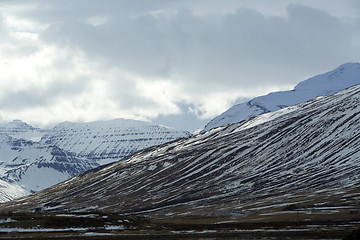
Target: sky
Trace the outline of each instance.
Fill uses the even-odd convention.
[[[274,91],[293,89],[297,83],[315,75],[329,71],[344,63],[360,61],[360,0],[159,0],[0,0],[0,121],[20,119],[36,127],[50,126],[63,121],[81,122],[124,118],[148,121],[190,131],[198,129],[233,105],[254,97]]]

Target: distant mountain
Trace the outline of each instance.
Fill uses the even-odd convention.
[[[0,123],[0,134],[5,134],[5,135],[20,139],[20,138],[29,140],[34,141],[40,141],[41,137],[46,134],[49,131],[46,129],[35,128],[24,122],[20,120],[14,120],[11,122],[4,122]]]
[[[116,161],[137,151],[147,147],[160,144],[183,137],[189,137],[189,133],[176,130],[139,121],[132,120],[116,119],[116,120],[85,123],[75,123],[67,122],[59,124],[52,129],[43,129],[35,128],[19,120],[0,124],[0,202],[6,201],[44,189],[76,175],[105,163]]]
[[[319,96],[330,95],[346,88],[360,83],[360,63],[346,63],[331,71],[308,79],[298,84],[293,90],[289,91],[272,92],[264,96],[257,97],[247,102],[236,105],[226,111],[209,122],[202,131],[204,132],[214,128],[228,124],[240,122],[248,118],[256,116],[265,113],[274,111],[312,99]]]
[[[106,164],[110,162],[116,161],[137,151],[148,147],[161,144],[181,138],[190,136],[189,132],[180,131],[170,128],[140,121],[124,119],[114,119],[116,120],[91,122],[83,123],[77,123],[65,122],[56,126],[46,135],[41,140],[42,143],[55,145],[61,148],[73,153],[78,157],[94,160],[100,164]]]
[[[33,192],[38,191],[51,186],[59,182],[63,181],[80,173],[98,166],[96,162],[78,158],[72,154],[52,145],[35,142],[28,140],[14,138],[0,133],[0,202],[13,199],[17,197],[26,195]]]
[[[205,133],[140,151],[115,163],[92,170],[33,195],[0,205],[1,211],[83,211],[96,210],[130,214],[147,214],[151,216],[211,216],[224,215],[231,216],[231,221],[267,221],[267,219],[277,217],[283,221],[301,219],[359,219],[360,176],[360,85],[356,85],[331,96],[319,97],[307,102],[262,115],[236,124],[220,127]]]

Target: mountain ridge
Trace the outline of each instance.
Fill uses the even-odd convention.
[[[16,138],[20,139],[20,138],[33,141],[36,142],[36,141],[40,141],[41,137],[47,133],[49,129],[46,129],[36,128],[20,120],[17,119],[10,122],[1,122],[0,125],[0,133],[3,134]]]
[[[325,73],[314,76],[297,84],[293,90],[285,91],[273,92],[266,95],[257,97],[252,99],[247,102],[235,105],[213,119],[204,127],[203,132],[207,131],[213,128],[224,125],[239,122],[251,117],[254,117],[261,114],[278,110],[282,108],[294,105],[314,98],[320,96],[333,94],[346,88],[360,83],[360,63],[346,63],[333,70]]]
[[[42,137],[41,142],[55,145],[59,147],[75,154],[80,157],[96,160],[100,164],[106,164],[118,160],[139,150],[150,146],[157,145],[183,137],[189,137],[191,134],[185,131],[181,131],[147,122],[119,118],[106,121],[98,121],[82,123],[77,123],[67,122],[61,123],[55,126],[52,131]]]
[[[133,120],[115,119],[115,120],[84,123],[74,123],[68,122],[60,123],[52,129],[45,129],[35,128],[26,123],[19,120],[0,124],[0,181],[0,202],[6,201],[44,189],[90,169],[97,167],[102,163],[106,163],[118,160],[134,152],[146,147],[189,136],[188,133],[148,123]],[[101,142],[95,140],[101,138]],[[124,146],[123,142],[128,143]]]

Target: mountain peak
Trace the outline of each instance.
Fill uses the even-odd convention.
[[[338,68],[360,68],[360,63],[356,62],[347,62],[349,63],[345,63],[339,66],[341,67]]]
[[[316,76],[308,79],[297,84],[294,90],[297,91],[310,90],[314,91],[314,89],[326,91],[330,92],[330,94],[334,93],[343,89],[360,83],[360,63],[346,63],[333,70]]]
[[[18,123],[24,123],[24,122],[18,119],[15,119],[11,122]]]
[[[30,125],[18,119],[15,119],[10,122],[4,122],[0,124],[1,127],[10,127],[8,128],[13,127],[13,128],[15,127],[19,127],[24,128],[33,129],[35,128]]]
[[[10,122],[4,122],[0,123],[0,132],[5,135],[20,139],[20,138],[29,140],[34,141],[39,141],[42,136],[46,133],[46,130],[35,128],[32,126],[20,120],[17,119]]]
[[[273,92],[266,95],[257,97],[247,102],[236,105],[232,107],[217,117],[211,120],[205,127],[203,131],[207,131],[213,128],[233,123],[240,122],[248,118],[254,117],[261,114],[278,110],[283,108],[301,103],[320,96],[330,95],[349,87],[360,83],[360,63],[346,63],[333,70],[310,78],[297,84],[293,90],[287,91]]]

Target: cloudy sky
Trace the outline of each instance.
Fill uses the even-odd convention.
[[[0,0],[0,121],[20,119],[36,126],[45,126],[64,121],[73,121],[77,122],[123,118],[151,121],[193,131],[234,104],[272,91],[292,89],[297,83],[309,77],[334,69],[344,62],[360,62],[360,1],[354,0],[142,0]]]

